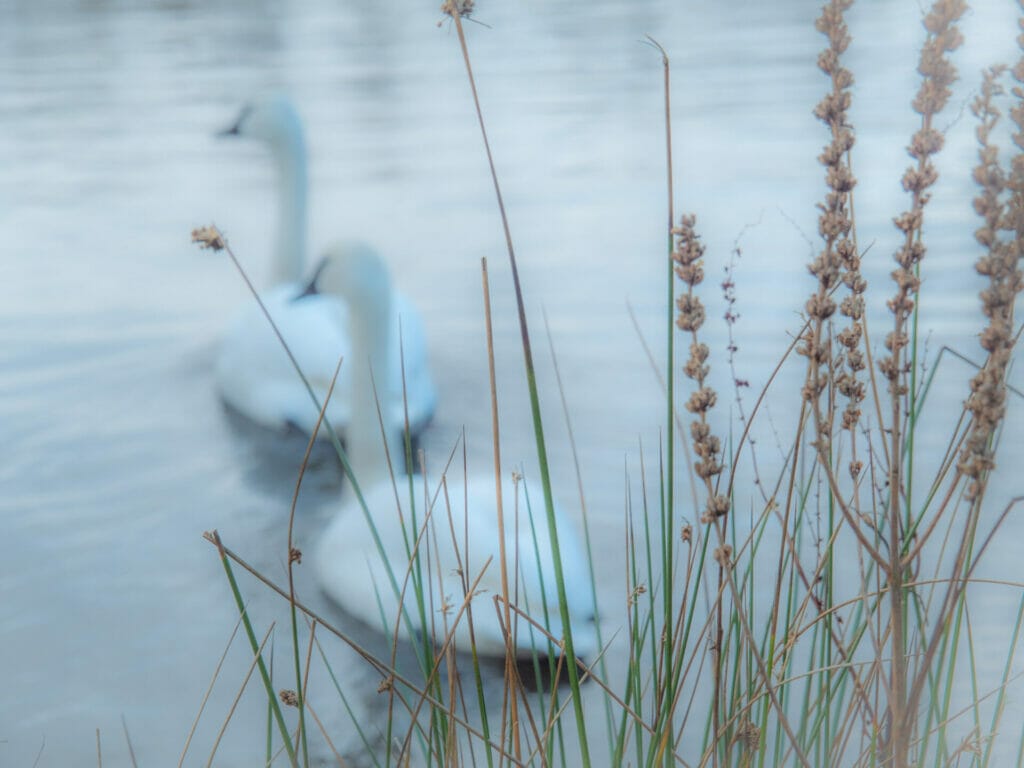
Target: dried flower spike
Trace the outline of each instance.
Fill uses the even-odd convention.
[[[702,523],[711,523],[729,512],[729,499],[715,495],[712,479],[723,471],[720,440],[712,434],[706,417],[717,402],[717,393],[705,383],[711,369],[707,362],[710,352],[708,346],[698,340],[697,332],[703,325],[706,315],[704,306],[693,290],[704,280],[703,257],[705,248],[695,230],[696,216],[683,215],[678,226],[672,228],[671,233],[675,238],[675,247],[672,254],[675,274],[687,288],[676,300],[677,315],[676,324],[679,329],[692,335],[688,358],[683,367],[684,374],[696,383],[696,387],[684,407],[697,418],[690,423],[690,431],[697,460],[694,464],[695,474],[704,481],[709,500],[701,519]]]
[[[968,10],[964,0],[936,0],[923,22],[928,34],[921,52],[918,68],[922,81],[912,107],[922,115],[921,126],[911,139],[908,153],[917,162],[907,168],[902,178],[903,189],[911,194],[911,208],[894,219],[894,224],[903,235],[903,244],[893,257],[899,267],[891,274],[898,290],[886,304],[894,316],[894,332],[889,355],[879,362],[880,370],[889,382],[889,390],[895,401],[907,392],[905,376],[909,368],[902,360],[904,327],[913,309],[920,284],[919,269],[926,252],[921,240],[924,207],[930,199],[930,188],[939,176],[931,158],[943,147],[943,135],[931,125],[933,120],[946,104],[951,94],[950,86],[957,78],[956,70],[945,55],[959,47],[964,39],[955,23]]]
[[[976,239],[986,250],[976,263],[976,270],[988,278],[988,287],[981,292],[982,309],[989,322],[980,335],[980,344],[988,354],[986,363],[970,383],[971,391],[966,406],[972,417],[971,429],[961,453],[957,468],[970,480],[966,493],[970,500],[978,498],[984,490],[985,476],[995,465],[992,439],[1005,414],[1006,387],[1005,378],[1014,347],[1014,308],[1016,296],[1024,286],[1020,263],[1024,247],[1021,236],[1024,231],[1024,165],[1018,152],[1007,175],[999,165],[997,148],[989,143],[990,135],[1001,116],[993,100],[1004,92],[999,81],[1006,68],[994,67],[984,73],[981,91],[971,108],[978,118],[979,162],[973,174],[982,191],[974,201],[974,208],[984,222],[976,233]],[[1024,111],[1018,106],[1010,113],[1017,127],[1014,140],[1019,147],[1024,139]],[[1016,78],[1024,74],[1024,58],[1014,72]],[[1018,99],[1022,93],[1018,86],[1013,89]]]
[[[817,436],[814,444],[823,455],[830,450],[833,414],[822,410],[819,399],[833,377],[844,382],[839,390],[850,399],[842,424],[851,431],[860,415],[859,404],[864,389],[856,380],[856,372],[864,367],[860,346],[863,332],[860,322],[863,311],[863,293],[867,286],[860,274],[860,260],[854,243],[851,194],[857,183],[849,163],[849,152],[855,142],[854,132],[848,121],[853,75],[840,61],[851,40],[843,15],[853,0],[833,0],[822,8],[815,27],[828,38],[828,46],[818,57],[819,68],[830,78],[831,88],[813,112],[829,129],[831,137],[818,159],[825,169],[825,179],[829,190],[819,208],[818,230],[825,246],[807,268],[817,281],[817,287],[804,305],[809,322],[796,351],[808,360],[807,376],[801,395],[813,407]],[[834,360],[829,321],[837,311],[851,321],[839,334],[840,356],[845,349],[848,368],[840,374],[839,359]],[[833,294],[842,284],[850,293],[838,306]]]

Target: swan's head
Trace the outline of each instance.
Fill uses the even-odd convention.
[[[245,105],[241,110],[232,126],[222,131],[220,135],[252,138],[273,145],[285,144],[302,138],[301,121],[295,108],[289,99],[282,94],[273,94],[253,101]]]
[[[367,244],[355,241],[342,241],[332,245],[326,250],[315,277],[315,291],[340,296],[353,307],[386,307],[391,299],[391,282],[387,267],[378,254]]]

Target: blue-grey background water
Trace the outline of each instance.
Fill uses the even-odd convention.
[[[234,549],[280,580],[288,509],[303,442],[279,440],[227,417],[213,392],[212,365],[220,330],[249,295],[227,260],[189,245],[192,227],[216,221],[258,282],[266,269],[273,226],[272,168],[261,148],[215,140],[247,97],[272,89],[289,91],[306,120],[311,158],[311,247],[315,251],[336,236],[362,236],[386,254],[396,281],[419,305],[426,320],[440,394],[439,411],[422,444],[436,467],[465,428],[472,465],[488,468],[490,429],[479,259],[491,259],[505,457],[529,471],[535,464],[509,274],[496,206],[454,30],[435,3],[23,2],[0,3],[0,639],[0,765],[82,765],[94,761],[99,728],[105,765],[128,765],[122,714],[141,765],[166,764],[177,757],[237,617],[218,560],[200,534],[215,527]],[[660,59],[642,40],[651,33],[672,57],[677,210],[694,210],[707,245],[712,344],[726,346],[717,283],[737,243],[738,375],[760,386],[788,344],[810,283],[803,265],[813,250],[823,173],[813,160],[827,136],[810,114],[826,83],[813,64],[824,40],[813,28],[816,2],[481,2],[467,32],[518,252],[537,355],[558,499],[578,518],[572,459],[543,328],[545,309],[572,417],[600,568],[599,587],[610,630],[620,624],[625,595],[622,540],[626,466],[635,478],[640,441],[653,456],[663,422],[663,400],[626,308],[657,351],[664,347],[665,180]],[[851,11],[858,220],[873,282],[884,283],[898,235],[889,221],[907,202],[898,185],[916,118],[909,110],[922,11],[914,0],[875,0]],[[968,42],[955,58],[963,77],[940,124],[949,132],[929,221],[922,324],[932,356],[945,343],[977,359],[979,319],[969,171],[975,153],[968,105],[983,65],[1015,58],[1013,3],[980,1],[962,25]],[[246,647],[235,641],[186,763],[204,764],[249,662]],[[218,751],[218,765],[251,765],[262,756],[263,693],[248,689]],[[300,547],[313,540],[342,485],[336,465],[322,455],[308,477],[296,527]],[[921,440],[943,446],[971,370],[951,362],[937,379],[935,413]],[[1021,403],[1014,401],[989,505],[997,510],[1019,490]],[[978,596],[978,639],[1001,649],[1019,593],[995,587]],[[993,546],[986,574],[1020,579],[1016,548],[1022,528],[1014,517]],[[374,707],[376,680],[335,648],[360,707]],[[251,609],[263,627],[283,618],[280,601],[246,582]],[[326,711],[338,748],[359,751],[341,713]],[[1018,727],[1024,686],[1015,683],[1007,722]],[[328,611],[309,578],[299,577],[303,596]],[[1004,658],[997,650],[982,673],[991,685]]]

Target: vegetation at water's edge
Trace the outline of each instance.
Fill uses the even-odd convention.
[[[618,636],[603,638],[613,653],[577,660],[570,635],[555,632],[533,664],[551,684],[532,691],[509,653],[500,708],[484,690],[492,681],[470,648],[454,649],[444,636],[417,644],[417,675],[367,652],[301,603],[292,585],[277,590],[291,605],[293,669],[271,671],[234,574],[245,563],[211,533],[225,567],[268,699],[266,762],[309,766],[314,735],[334,751],[333,724],[322,722],[305,698],[308,685],[334,686],[347,709],[352,692],[337,686],[325,635],[338,635],[378,671],[389,717],[383,725],[352,721],[365,748],[358,761],[382,765],[667,765],[758,766],[991,766],[997,749],[1024,761],[1024,729],[1003,717],[1024,610],[1023,584],[982,585],[982,589],[1016,589],[1022,596],[1009,630],[1002,683],[990,691],[979,688],[969,589],[989,545],[1015,507],[993,508],[986,498],[1007,407],[1007,377],[1019,333],[1014,316],[1024,231],[1024,57],[1014,67],[994,66],[985,73],[971,108],[978,125],[976,271],[988,281],[980,296],[979,339],[985,362],[964,385],[964,409],[938,462],[924,461],[914,435],[929,416],[928,395],[936,363],[925,359],[918,319],[931,191],[940,179],[934,162],[945,141],[938,123],[958,74],[951,59],[963,40],[957,23],[968,9],[964,0],[936,0],[923,19],[927,35],[919,57],[920,87],[911,105],[920,121],[907,146],[911,161],[902,176],[907,208],[892,212],[900,243],[889,283],[868,286],[860,270],[865,253],[855,214],[855,130],[850,121],[852,74],[842,63],[852,39],[844,17],[853,0],[831,0],[815,23],[827,41],[817,61],[829,84],[814,113],[828,131],[820,156],[828,190],[819,206],[817,253],[809,265],[808,297],[783,364],[803,366],[803,386],[791,393],[796,420],[778,474],[761,478],[748,434],[776,377],[767,380],[749,412],[730,425],[709,380],[710,366],[724,364],[726,352],[705,344],[704,250],[694,217],[673,212],[671,140],[665,142],[669,182],[665,262],[668,332],[664,446],[641,460],[661,481],[625,503],[627,572],[622,616],[606,616],[601,628],[624,627]],[[544,495],[532,501],[536,525],[555,524],[531,342],[516,270],[516,257],[496,174],[494,180],[517,296],[525,366]],[[456,29],[474,99],[477,95],[463,22],[473,3],[448,0],[442,7]],[[428,575],[417,563],[392,563],[397,583],[407,578],[423,612]],[[1001,161],[993,136],[1008,101],[1013,157]],[[465,594],[455,598],[452,621],[471,621],[474,574],[463,574]],[[529,620],[508,591],[492,598],[512,625]],[[869,329],[869,308],[884,304],[889,314],[884,328]],[[664,56],[666,137],[670,137],[669,62]],[[535,619],[552,628],[570,625],[565,614]],[[676,403],[675,376],[686,378],[690,394]],[[687,452],[687,473],[676,477],[675,451]],[[206,245],[225,247],[218,232],[200,233]],[[447,526],[440,506],[425,525]],[[289,533],[288,568],[300,567]],[[742,477],[758,475],[756,488],[744,487]],[[974,682],[970,692],[957,689],[961,678]],[[737,525],[741,508],[750,524]]]

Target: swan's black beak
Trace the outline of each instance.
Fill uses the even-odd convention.
[[[252,108],[250,105],[246,105],[240,112],[233,125],[216,133],[216,137],[238,137],[241,133],[241,125],[248,116]]]
[[[293,301],[297,301],[309,296],[319,295],[320,291],[318,287],[317,282],[327,263],[327,257],[323,257],[317,265],[309,282],[303,290],[294,297]]]

